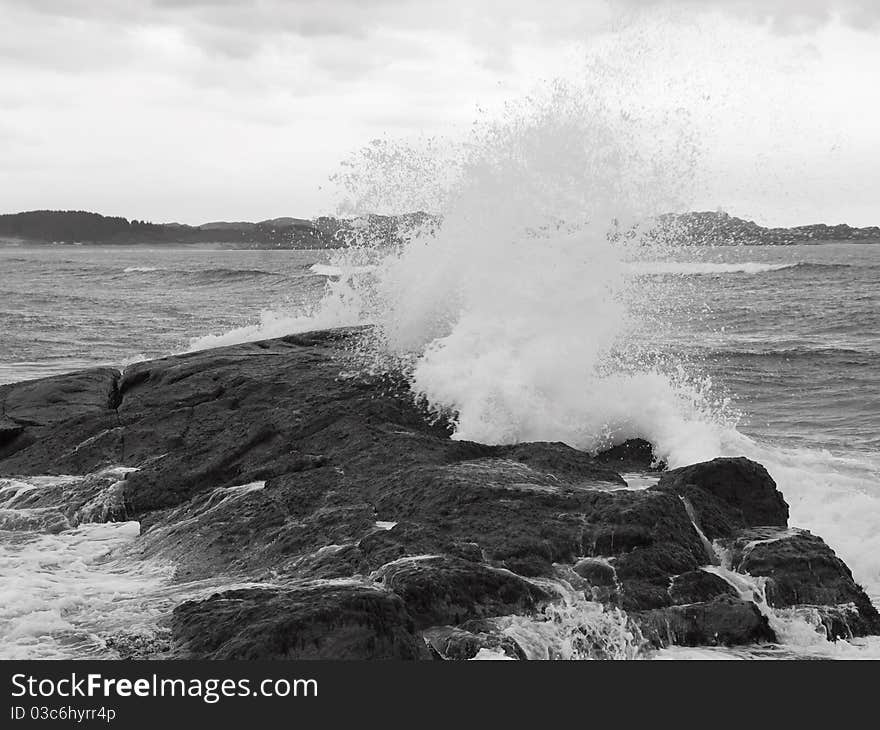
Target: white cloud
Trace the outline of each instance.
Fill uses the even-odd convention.
[[[492,109],[509,97],[524,93],[539,79],[577,72],[583,52],[626,53],[637,72],[632,86],[654,105],[689,103],[713,148],[708,158],[715,173],[706,175],[706,204],[734,204],[739,212],[772,219],[799,215],[798,200],[808,201],[807,212],[847,215],[864,221],[870,214],[864,191],[842,196],[847,170],[865,187],[876,190],[880,155],[868,114],[853,113],[852,107],[880,111],[870,73],[880,62],[876,33],[823,22],[831,13],[864,28],[874,27],[880,6],[867,0],[790,0],[674,0],[593,1],[389,0],[250,0],[158,0],[120,3],[113,0],[0,0],[0,103],[3,113],[0,128],[0,190],[5,208],[76,207],[151,219],[258,218],[325,211],[332,198],[321,188],[340,160],[375,136],[443,133],[469,124],[478,105]],[[810,180],[810,191],[792,188],[810,160],[818,160],[839,184]],[[729,17],[697,24],[707,4],[763,25],[748,31]],[[646,8],[661,19],[625,30],[629,43],[608,40]],[[766,203],[785,186],[791,187],[775,208]],[[779,183],[759,172],[777,164]],[[707,87],[714,96],[710,104],[698,101]],[[689,91],[680,81],[691,77]]]

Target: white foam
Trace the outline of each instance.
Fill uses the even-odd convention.
[[[471,657],[471,661],[482,661],[491,660],[495,661],[500,660],[513,660],[513,658],[508,656],[499,650],[495,650],[485,647],[481,647],[475,656]]]
[[[370,266],[351,266],[316,263],[310,267],[310,271],[317,275],[338,278],[367,273],[374,269]]]
[[[138,522],[86,524],[57,534],[37,533],[0,533],[0,579],[3,585],[3,603],[0,607],[0,656],[5,659],[112,657],[103,640],[116,633],[153,624],[159,613],[140,603],[139,598],[171,578],[171,567],[150,562],[124,560],[118,552],[133,542],[139,533]]]
[[[636,659],[644,655],[644,642],[640,634],[631,624],[625,613],[617,609],[607,609],[602,604],[585,599],[582,591],[576,591],[565,580],[541,581],[542,586],[556,594],[557,600],[533,616],[506,616],[489,620],[491,624],[502,634],[514,640],[529,660],[583,660],[606,659]]]
[[[742,660],[746,659],[771,660],[785,659],[789,660],[806,659],[839,660],[875,660],[880,658],[880,637],[866,637],[847,641],[828,642],[824,641],[806,646],[790,646],[774,644],[766,645],[751,645],[731,647],[692,647],[670,646],[655,653],[652,658],[656,660]]]
[[[111,467],[85,476],[41,476],[0,480],[0,583],[3,599],[0,609],[0,659],[114,658],[118,655],[109,640],[122,636],[153,637],[160,633],[159,624],[175,605],[186,599],[202,598],[221,589],[271,586],[265,583],[232,581],[221,575],[206,580],[184,583],[172,582],[175,566],[171,561],[144,558],[138,521],[84,523],[74,527],[56,507],[25,507],[35,498],[57,500],[59,488],[83,489],[85,485],[97,486],[93,499],[81,507],[71,520],[102,516],[123,483],[118,478],[135,469],[128,467]],[[263,480],[215,490],[207,495],[198,514],[206,515],[265,487]],[[185,529],[195,518],[176,525]]]
[[[356,325],[366,323],[361,320],[344,305],[337,308],[326,306],[317,311],[306,309],[291,311],[275,311],[265,310],[260,313],[258,322],[241,326],[219,334],[211,334],[191,339],[186,351],[190,352],[280,337],[297,333],[343,326]]]
[[[633,489],[646,489],[656,485],[659,481],[660,475],[651,473],[635,473],[626,472],[621,474],[621,476],[627,484],[626,488]]]
[[[674,660],[676,661],[687,660],[711,661],[716,660],[741,660],[746,657],[736,655],[735,651],[724,647],[714,648],[671,646],[658,651],[653,657],[654,660]]]
[[[316,275],[332,277],[338,277],[342,275],[342,269],[339,267],[333,266],[326,264],[316,263],[310,267],[310,271]]]

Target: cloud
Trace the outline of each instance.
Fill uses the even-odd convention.
[[[733,100],[754,93],[761,70],[746,78],[743,67],[718,69],[711,57],[734,58],[723,31],[749,22],[760,26],[753,37],[788,45],[793,37],[804,46],[803,57],[827,53],[827,45],[811,45],[825,20],[834,15],[860,28],[876,23],[880,4],[863,0],[546,0],[178,0],[0,0],[0,60],[2,121],[0,155],[5,164],[0,195],[10,207],[84,207],[148,218],[206,219],[233,216],[259,218],[320,211],[327,198],[315,192],[341,159],[373,137],[444,134],[472,123],[478,105],[492,112],[508,99],[526,94],[538,80],[580,70],[584,47],[596,49],[603,60],[625,64],[642,51],[642,39],[635,34],[629,46],[602,45],[635,18],[658,16],[658,22],[643,24],[646,43],[673,46],[681,41],[680,29],[697,26],[707,7],[717,18],[707,25],[719,33],[695,49],[682,46],[681,55],[693,61],[682,75],[693,79],[707,66],[708,83],[718,75],[728,89],[733,76],[743,81]],[[676,101],[663,90],[668,57],[661,53],[642,64],[663,103]],[[854,81],[847,88],[868,88],[852,61],[834,71]],[[878,60],[868,43],[862,57]],[[816,76],[795,71],[814,85]],[[870,130],[858,130],[859,139],[869,139]]]
[[[834,16],[863,28],[880,20],[880,4],[874,0],[573,0],[549,0],[540,4],[529,0],[261,0],[105,0],[0,0],[0,11],[6,20],[5,31],[0,28],[0,56],[23,66],[39,66],[69,73],[134,63],[146,49],[161,53],[161,49],[138,48],[137,38],[165,33],[204,56],[204,62],[231,60],[239,63],[263,56],[293,57],[336,81],[359,78],[399,60],[426,54],[423,50],[448,38],[465,39],[476,61],[497,72],[510,72],[513,49],[586,39],[615,27],[621,15],[666,9],[689,16],[710,9],[726,11],[789,32],[812,28]],[[362,63],[349,59],[356,51]]]
[[[880,4],[875,0],[620,0],[622,5],[637,8],[667,7],[692,12],[711,10],[727,11],[741,20],[746,18],[759,23],[769,23],[776,30],[790,33],[808,31],[836,19],[857,28],[880,24]]]

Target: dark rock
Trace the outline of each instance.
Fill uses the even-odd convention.
[[[737,597],[737,592],[727,581],[712,573],[702,570],[696,570],[673,577],[669,589],[669,593],[673,603],[678,605],[694,603],[705,602],[717,597],[727,595]]]
[[[609,449],[600,452],[595,455],[595,460],[599,463],[606,465],[620,472],[656,472],[663,471],[666,467],[665,462],[658,460],[654,453],[653,446],[647,441],[643,439],[630,439]]]
[[[556,574],[558,578],[568,584],[575,590],[582,591],[585,598],[610,606],[616,607],[620,605],[620,592],[621,586],[617,579],[616,572],[611,561],[615,559],[595,558],[582,558],[572,566],[562,565],[556,565]]]
[[[20,425],[40,429],[47,429],[85,414],[104,414],[110,407],[111,396],[120,374],[118,370],[110,368],[96,368],[73,373],[0,386],[0,397],[3,403],[3,411],[5,418]]]
[[[710,461],[672,470],[662,475],[654,490],[675,493],[688,499],[696,511],[700,527],[710,540],[730,536],[736,528],[771,525],[785,527],[788,523],[789,508],[771,477],[763,466],[744,457],[732,458],[717,458]]]
[[[178,580],[195,580],[209,577],[225,571],[242,572],[258,575],[269,562],[264,554],[279,537],[289,515],[275,494],[265,489],[260,481],[252,484],[226,488],[219,487],[205,494],[200,494],[182,505],[152,516],[152,520],[142,522],[142,536],[139,544],[143,557],[172,561],[176,566]],[[323,536],[315,535],[319,542]]]
[[[627,483],[616,471],[604,465],[584,452],[574,449],[564,443],[533,442],[496,447],[489,453],[483,454],[483,458],[497,457],[513,460],[525,464],[538,471],[553,475],[571,485],[595,486],[596,482],[623,486]]]
[[[617,584],[616,572],[613,566],[604,560],[592,558],[585,558],[578,561],[573,567],[574,572],[593,586],[606,587],[613,586]]]
[[[6,418],[0,418],[0,458],[6,455],[13,453],[13,449],[12,445],[17,438],[24,432],[24,426]]]
[[[553,575],[553,563],[572,563],[580,556],[618,556],[616,565],[624,590],[630,576],[657,583],[660,605],[669,600],[666,591],[670,566],[673,574],[697,568],[703,557],[703,548],[678,497],[646,491],[607,490],[600,481],[586,484],[579,477],[568,483],[564,475],[552,477],[523,464],[502,459],[481,459],[439,467],[414,469],[392,475],[392,483],[375,500],[377,512],[400,523],[398,527],[386,534],[360,542],[370,561],[387,561],[403,554],[447,553],[449,544],[477,544],[488,562],[526,576]]]
[[[640,627],[645,639],[658,648],[672,644],[690,646],[736,645],[763,642],[775,642],[776,638],[766,618],[754,603],[729,596],[721,596],[710,601],[669,607],[645,612],[630,614]]]
[[[374,575],[374,579],[400,596],[419,628],[444,624],[460,624],[470,619],[512,614],[530,614],[536,611],[540,604],[549,601],[550,595],[539,587],[510,572],[449,557],[402,558],[384,566]]]
[[[799,607],[796,612],[801,613],[805,621],[821,626],[827,639],[831,641],[846,640],[878,633],[878,627],[876,618],[852,604],[845,604],[837,606],[809,606]]]
[[[523,660],[527,658],[522,648],[510,637],[501,634],[491,626],[477,622],[471,622],[459,627],[443,626],[431,628],[423,632],[424,639],[440,659],[449,660],[468,660],[473,658],[483,649],[503,654],[511,659]]]
[[[25,474],[78,473],[81,460],[78,449],[87,437],[113,429],[118,423],[111,405],[111,397],[119,377],[119,371],[111,368],[96,368],[79,372],[0,386],[0,458],[3,462],[3,473]],[[106,442],[98,444],[97,439],[91,450],[104,449],[103,460],[91,464],[93,470],[99,465],[117,462],[118,451],[109,454]],[[58,463],[65,457],[65,469]]]
[[[862,588],[856,584],[848,567],[821,538],[803,529],[755,528],[740,532],[735,539],[724,543],[729,552],[729,558],[737,571],[767,578],[765,592],[768,605],[779,608],[804,605],[834,607],[852,605],[862,620],[847,619],[845,611],[843,623],[853,628],[849,632],[858,635],[880,632],[880,617]],[[832,633],[841,635],[841,623],[832,621]]]
[[[620,607],[626,610],[637,610],[664,606],[670,603],[668,588],[670,576],[694,570],[705,562],[704,548],[680,499],[675,496],[648,490],[612,492],[614,498],[595,505],[587,517],[587,532],[590,537],[590,547],[582,555],[615,556],[614,565],[617,580],[620,586]]]
[[[358,584],[329,585],[319,583],[288,589],[245,589],[217,594],[203,601],[187,601],[176,608],[171,619],[177,658],[222,659],[422,659],[430,657],[424,642],[415,632],[413,622],[400,598],[392,593]]]
[[[507,459],[485,458],[444,465],[419,467],[390,474],[390,482],[375,499],[377,512],[394,521],[419,524],[417,550],[430,553],[445,552],[449,542],[477,544],[491,563],[527,576],[550,575],[553,562],[572,562],[584,547],[584,511],[589,511],[594,501],[614,494],[602,491],[602,482],[585,483],[579,474],[569,482],[565,475],[547,474],[523,463]],[[407,547],[406,552],[412,554],[413,548]]]

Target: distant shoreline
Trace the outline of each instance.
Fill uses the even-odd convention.
[[[399,241],[402,231],[436,220],[424,212],[396,216],[372,215],[349,219],[324,216],[310,220],[286,217],[257,222],[215,222],[194,226],[175,223],[158,223],[120,217],[109,217],[86,211],[55,211],[43,210],[0,215],[0,242],[53,245],[148,245],[152,246],[208,244],[232,248],[253,249],[334,249],[344,247],[356,238],[365,234],[373,240]]]
[[[106,216],[84,211],[30,211],[0,215],[0,246],[36,245],[73,247],[80,245],[115,246],[179,246],[247,250],[293,249],[298,250],[329,250],[342,248],[363,237],[376,242],[399,243],[412,228],[437,225],[441,220],[438,216],[422,212],[393,215],[369,215],[350,219],[322,216],[311,220],[287,217],[257,222],[213,222],[195,226],[173,223],[158,224],[140,220]],[[858,228],[843,224],[834,225],[816,224],[786,228],[768,228],[723,212],[693,212],[682,214],[665,214],[654,219],[649,230],[628,229],[615,232],[615,236],[630,238],[640,233],[649,237],[668,238],[696,246],[717,245],[791,245],[835,242],[880,243],[880,226]]]
[[[13,241],[0,237],[0,250],[31,249],[54,249],[75,250],[81,248],[90,248],[121,249],[125,248],[148,249],[183,249],[213,251],[339,251],[340,246],[323,246],[300,247],[277,245],[251,245],[245,246],[230,242],[180,242],[174,241],[152,242],[148,241],[119,243],[113,242],[79,242],[75,243],[22,240]],[[713,245],[731,247],[737,246],[756,247],[817,246],[831,244],[844,244],[865,245],[880,244],[880,238],[875,239],[823,239],[801,240],[783,243],[747,242],[736,242],[705,244],[706,247]]]
[[[0,250],[21,249],[56,249],[75,250],[80,248],[133,249],[176,249],[240,251],[270,251],[274,250],[283,251],[295,250],[300,251],[329,251],[338,250],[340,246],[321,246],[301,247],[262,245],[243,245],[232,242],[214,241],[198,242],[176,241],[109,242],[103,241],[88,241],[72,243],[21,239],[14,240],[0,236]]]

